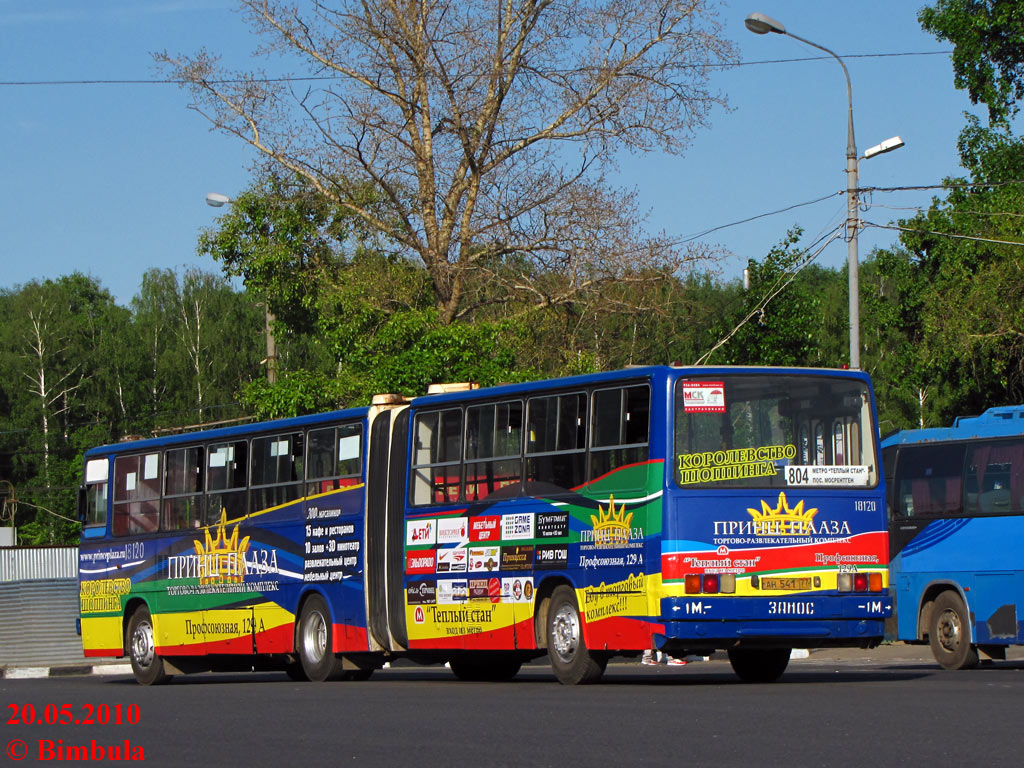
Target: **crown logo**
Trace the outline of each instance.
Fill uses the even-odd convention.
[[[762,499],[761,504],[761,512],[750,508],[746,510],[754,518],[755,533],[759,535],[778,535],[789,536],[806,535],[813,532],[813,518],[818,512],[817,508],[805,510],[803,499],[794,507],[789,506],[784,492],[780,492],[777,507],[772,508]]]
[[[599,547],[615,547],[624,546],[629,543],[630,527],[633,513],[625,514],[625,502],[616,510],[614,503],[614,496],[610,494],[607,512],[599,503],[599,516],[590,515],[594,532],[594,544]]]
[[[228,538],[226,532],[226,509],[222,508],[221,520],[215,526],[216,536],[212,538],[209,527],[205,532],[205,542],[194,541],[193,545],[199,558],[198,571],[201,584],[242,583],[246,574],[246,565],[245,554],[249,548],[249,535],[239,541],[238,523]]]

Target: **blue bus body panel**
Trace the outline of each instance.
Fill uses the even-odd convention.
[[[890,561],[890,574],[896,602],[897,640],[918,640],[925,629],[917,625],[924,598],[929,590],[952,587],[961,595],[970,617],[971,642],[982,645],[1024,645],[1024,515],[1004,515],[941,518],[928,522]],[[1024,434],[1024,405],[993,407],[978,416],[957,418],[951,427],[906,430],[887,436],[882,442],[882,449],[929,444],[1018,437]]]

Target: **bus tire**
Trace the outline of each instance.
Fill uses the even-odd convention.
[[[929,642],[934,658],[941,667],[948,670],[968,669],[976,667],[979,662],[978,649],[969,642],[970,626],[966,606],[956,592],[948,590],[938,595],[933,604],[929,629]]]
[[[735,674],[745,683],[769,683],[777,681],[787,668],[792,649],[785,648],[751,649],[741,648],[728,649],[728,657]]]
[[[325,602],[319,595],[313,595],[303,604],[297,629],[296,647],[304,673],[310,681],[321,682],[342,678],[343,669],[342,660],[333,653],[333,628],[331,618]]]
[[[515,654],[495,652],[464,652],[454,655],[449,661],[450,669],[459,680],[468,681],[502,682],[510,680],[517,675],[523,662]]]
[[[127,625],[125,636],[125,647],[130,659],[133,673],[138,683],[145,685],[158,685],[166,682],[172,678],[167,672],[163,660],[156,652],[152,618],[149,610],[145,605],[141,605],[134,611]]]
[[[549,659],[554,673],[559,682],[565,685],[587,684],[597,682],[603,674],[607,663],[607,657],[592,655],[585,645],[582,630],[582,623],[574,590],[566,585],[559,585],[552,594],[547,613],[546,639]]]

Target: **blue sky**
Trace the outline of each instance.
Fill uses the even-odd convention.
[[[195,254],[197,236],[218,214],[203,202],[207,192],[237,193],[249,186],[252,155],[241,142],[210,131],[205,119],[187,108],[188,95],[175,86],[158,84],[20,85],[23,81],[158,80],[152,52],[190,53],[204,47],[243,65],[254,41],[230,0],[0,0],[0,242],[0,289],[80,271],[95,277],[124,305],[131,301],[147,268],[196,266],[217,272],[217,263]],[[683,157],[623,156],[619,182],[637,190],[651,227],[679,238],[845,190],[846,91],[841,69],[833,58],[816,61],[750,64],[714,74],[712,84],[729,98],[730,111],[717,110]],[[860,163],[861,186],[930,185],[960,173],[955,144],[970,105],[965,93],[954,90],[949,55],[866,57],[871,54],[939,53],[951,47],[923,33],[915,18],[922,3],[903,0],[752,0],[720,6],[727,36],[737,44],[744,63],[823,55],[789,37],[748,33],[742,20],[756,10],[781,21],[793,33],[822,44],[844,57],[852,78],[858,152],[898,133],[906,143],[904,149]],[[748,258],[760,258],[796,223],[804,227],[807,242],[844,220],[846,202],[838,194],[823,202],[714,232],[703,239],[730,252],[718,265],[723,279],[737,278]],[[934,192],[875,193],[864,219],[883,224],[912,214],[913,206],[927,206]],[[869,227],[861,234],[860,257],[895,241],[895,232]],[[820,264],[836,267],[846,261],[846,244],[837,240],[819,256]]]

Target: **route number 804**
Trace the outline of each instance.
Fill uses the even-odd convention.
[[[810,480],[808,467],[802,466],[791,465],[786,467],[786,481],[788,485],[804,485],[809,484]]]

